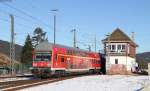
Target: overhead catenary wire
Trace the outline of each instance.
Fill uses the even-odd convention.
[[[26,35],[29,33],[21,32],[15,32],[15,37],[17,33],[17,37],[19,34],[19,36]],[[16,23],[15,21],[15,24],[22,26],[26,28],[30,29],[32,28],[30,28],[25,25],[20,23]],[[4,21],[5,22],[10,23],[10,20],[4,19],[6,18],[1,18],[0,16],[0,21]],[[4,35],[3,33],[2,35]],[[20,43],[19,41],[18,43]],[[19,39],[20,39],[20,38],[19,37]],[[17,39],[17,41],[18,41],[18,40]]]
[[[2,3],[2,4],[11,9],[17,11],[15,12],[17,13],[13,14],[15,18],[16,18],[27,21],[28,23],[30,18],[31,19],[33,23],[33,20],[35,24],[35,21],[37,25],[37,23],[40,24],[38,23],[42,24],[48,28],[54,29],[52,28],[54,27],[50,25],[45,23],[45,21],[44,23],[42,19],[41,21],[38,17],[36,17],[30,14],[30,12],[27,12],[17,7],[16,7],[13,5],[6,3]],[[27,26],[29,24],[26,25],[23,23],[24,24],[16,22],[14,23],[17,25],[20,25],[26,28],[30,28],[30,29],[34,27],[29,26],[31,25]],[[9,15],[10,13],[4,10],[3,9],[4,13],[5,13]],[[20,16],[20,14],[23,14],[23,17],[22,15]],[[19,15],[17,14],[18,12],[19,14]],[[37,8],[36,6],[35,8]],[[0,10],[1,12],[1,8]],[[39,8],[39,7],[38,6],[38,8]],[[19,26],[17,26],[17,27],[18,27]]]
[[[32,27],[27,25],[17,22],[14,23],[22,26],[26,28],[30,28],[30,29],[34,27]],[[21,16],[19,16],[15,14],[12,15],[16,17],[14,18],[18,18],[22,20],[29,21],[29,20]],[[11,14],[1,9],[0,10],[1,11],[7,15]],[[0,17],[0,19],[6,22],[11,22],[8,20]]]
[[[13,15],[14,17],[25,21],[27,22],[30,20],[28,19],[27,19],[24,17],[14,14]],[[7,15],[11,14],[10,13],[1,9],[0,10],[0,11]],[[31,22],[38,24],[37,23],[37,22],[30,21]]]
[[[53,28],[53,27],[47,24],[38,18],[27,13],[15,7],[10,5],[11,4],[3,3],[4,5],[12,9],[17,11],[17,12],[21,13],[26,16],[27,16],[33,20],[37,21],[49,28]]]
[[[30,29],[34,27],[32,27],[21,23],[15,22],[15,24],[22,26],[22,27]],[[0,17],[0,20],[10,23],[10,20],[5,19]]]
[[[7,22],[11,22],[9,20],[2,18],[0,18],[0,20]]]
[[[47,27],[48,28],[53,29],[54,27],[50,25],[47,24],[38,18],[34,16],[32,16],[32,15],[28,13],[23,11],[23,10],[17,8],[11,5],[6,3],[1,3],[6,6],[7,6],[7,7],[12,9],[20,13],[21,14],[23,14],[23,16],[21,16],[19,16],[15,14],[12,14],[16,17],[15,18],[23,19],[22,20],[28,21],[30,20],[26,20],[28,19],[23,17],[24,16],[29,18],[30,18],[35,21],[39,24],[39,23]],[[18,25],[24,26],[25,28],[26,25],[18,23]],[[5,11],[5,13],[6,13],[6,12]]]
[[[19,27],[22,26],[23,27],[29,29],[33,29],[33,26],[27,24],[27,25],[23,23],[17,22],[14,23],[21,26],[19,26]],[[20,16],[16,14],[13,14],[15,18],[17,18],[21,20],[27,21],[28,23],[29,19],[25,18],[27,17]],[[0,13],[2,12],[4,14],[9,15],[10,13],[4,10],[0,9],[1,12]],[[0,19],[6,22],[11,22],[9,20],[2,18],[4,19]],[[35,24],[37,24],[37,21],[29,21]],[[51,27],[50,26],[50,28],[51,28]]]

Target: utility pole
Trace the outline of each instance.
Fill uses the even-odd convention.
[[[54,15],[54,45],[56,42],[56,15]]]
[[[109,33],[105,36],[107,36],[107,40],[106,44],[107,42],[106,49],[106,53],[107,57],[106,62],[106,71],[109,71],[110,65],[110,47],[111,49],[110,45],[111,47],[110,42],[110,37],[111,35]]]
[[[14,34],[15,36],[14,31],[14,19],[13,15],[10,14],[11,23],[10,28],[11,26],[11,33],[10,46],[10,65],[11,71],[11,75],[14,75],[15,71],[14,68],[15,54],[15,41]]]
[[[73,47],[76,48],[76,29],[74,29],[70,31],[73,32],[74,36],[73,37]]]
[[[96,34],[94,39],[95,49],[95,53],[97,51],[96,44]]]
[[[54,19],[54,44],[56,44],[56,12],[59,10],[57,9],[52,9],[54,10],[50,10],[54,12],[54,17],[53,15]]]
[[[91,51],[91,47],[92,46],[88,45],[89,49],[88,47],[89,51],[90,53]]]

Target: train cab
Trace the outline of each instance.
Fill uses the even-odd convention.
[[[46,42],[43,42],[36,46],[33,52],[33,63],[32,64],[33,68],[32,73],[36,75],[37,76],[50,76],[51,70],[52,56],[52,45],[49,43],[45,41]]]

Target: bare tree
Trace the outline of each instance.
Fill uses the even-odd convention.
[[[47,32],[45,32],[41,29],[43,28],[38,27],[34,30],[33,34],[32,41],[33,46],[36,47],[36,45],[40,44],[39,43],[44,41],[47,40],[46,35]]]

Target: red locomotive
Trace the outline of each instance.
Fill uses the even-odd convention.
[[[74,48],[60,45],[56,44],[49,43],[46,41],[45,41],[36,46],[36,47],[33,53],[33,74],[37,76],[43,77],[43,76],[45,77],[53,75],[62,75],[76,73],[83,73],[87,72],[92,73],[99,72],[101,67],[100,56],[98,53],[91,52],[79,49],[80,48]]]

